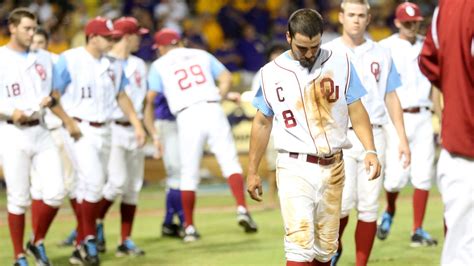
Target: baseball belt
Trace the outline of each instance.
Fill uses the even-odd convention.
[[[128,121],[114,121],[115,124],[125,127],[127,127],[131,126],[131,123]]]
[[[382,125],[374,124],[370,125],[372,126],[372,129],[379,129],[383,127]],[[350,127],[347,129],[352,130],[353,130],[353,127]]]
[[[101,127],[106,125],[108,123],[104,122],[94,122],[86,121],[82,119],[77,117],[73,117],[73,119],[81,123],[83,122],[88,124],[93,127]]]
[[[16,124],[18,125],[28,127],[36,126],[40,124],[40,120],[36,119],[37,120],[32,120],[24,122],[18,123]],[[13,120],[6,120],[7,124],[15,124]]]
[[[315,164],[324,165],[322,166],[330,165],[332,164],[340,161],[342,157],[342,151],[340,151],[328,157],[322,157],[314,155],[291,152],[288,153],[290,158],[298,159],[301,156],[306,156],[306,162]]]
[[[420,113],[422,111],[430,110],[430,108],[428,107],[422,106],[424,107],[416,106],[418,107],[413,107],[405,108],[404,107],[403,112],[408,113]]]

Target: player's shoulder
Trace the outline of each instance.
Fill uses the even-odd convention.
[[[398,43],[400,38],[399,37],[398,33],[395,33],[390,36],[379,41],[378,43],[383,47],[384,47],[388,48],[393,46],[397,44]]]
[[[60,56],[63,56],[67,58],[70,57],[75,57],[79,56],[79,57],[83,56],[86,51],[84,47],[76,47],[67,50],[60,54]]]

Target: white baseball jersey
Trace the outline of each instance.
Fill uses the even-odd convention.
[[[99,59],[94,58],[83,46],[65,51],[60,57],[54,68],[55,76],[53,87],[64,91],[65,98],[62,101],[62,105],[69,116],[74,117],[93,122],[106,122],[112,119],[112,115],[116,101],[116,96],[128,82],[123,74],[122,67],[118,62],[111,62],[106,56]]]
[[[254,100],[254,105],[266,116],[274,115],[274,120],[272,132],[275,139],[275,148],[282,151],[321,155],[327,155],[332,154],[344,148],[350,148],[351,144],[346,137],[348,118],[348,112],[347,105],[355,101],[364,95],[365,91],[347,56],[333,52],[328,49],[321,49],[320,55],[310,72],[303,69],[299,62],[291,58],[289,52],[284,53],[263,67],[260,72],[261,78],[261,86]]]
[[[149,79],[150,90],[154,90],[165,95],[167,99],[171,112],[175,115],[181,110],[194,104],[199,102],[212,101],[220,101],[221,99],[218,89],[214,81],[217,77],[226,68],[216,58],[204,50],[185,48],[175,48],[164,55],[155,61],[150,68]]]
[[[22,110],[26,115],[31,115],[30,119],[42,119],[44,111],[40,109],[40,102],[51,93],[52,71],[52,61],[47,51],[39,50],[35,52],[23,53],[17,52],[3,45],[0,49],[0,58],[2,58],[2,63],[0,66],[0,85],[2,89],[0,91],[0,115],[4,116],[4,119],[11,117],[15,109]],[[31,89],[31,84],[36,85]]]
[[[139,119],[143,119],[143,105],[147,90],[147,83],[146,76],[147,72],[146,65],[144,61],[138,57],[131,55],[125,60],[111,58],[109,59],[113,61],[118,61],[122,65],[124,72],[125,77],[127,78],[129,82],[127,86],[124,87],[124,89],[131,101],[134,107],[134,109]],[[125,121],[129,119],[125,117],[122,111],[116,103],[115,108],[112,116],[114,120],[118,120]]]
[[[409,41],[401,39],[398,34],[393,34],[393,35],[381,41],[380,40],[380,45],[390,50],[394,62],[400,75],[402,82],[401,87],[396,91],[401,103],[402,108],[417,107],[431,107],[432,103],[430,99],[431,84],[427,78],[422,73],[419,68],[418,61],[418,57],[421,51],[423,43],[423,37],[418,36],[416,42],[412,45]]]
[[[392,61],[389,51],[382,47],[378,44],[368,39],[362,44],[354,48],[350,48],[343,43],[342,36],[322,46],[342,52],[347,53],[355,67],[358,75],[367,91],[367,95],[362,97],[362,101],[369,115],[371,123],[377,125],[382,125],[388,122],[385,106],[384,98],[387,93],[392,91],[400,86],[400,82],[397,71]]]

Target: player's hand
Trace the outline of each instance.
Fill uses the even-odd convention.
[[[153,146],[155,147],[155,151],[153,155],[153,158],[156,159],[160,159],[162,157],[163,153],[163,147],[159,139],[154,137],[153,142]]]
[[[381,166],[378,159],[376,154],[370,153],[366,153],[365,160],[364,158],[365,169],[368,175],[368,180],[373,180],[379,177],[381,172]]]
[[[135,128],[135,136],[137,143],[139,147],[143,147],[145,143],[146,137],[146,133],[142,126],[140,124],[140,126]]]
[[[225,98],[227,98],[225,99],[233,102],[237,104],[240,104],[241,100],[241,94],[238,92],[228,92]]]
[[[261,177],[255,174],[252,174],[247,176],[247,191],[252,199],[259,202],[263,201],[262,197],[263,193]]]
[[[399,149],[399,160],[402,160],[403,164],[403,168],[405,169],[410,165],[411,161],[411,152],[409,146],[410,145],[406,142],[400,142]]]
[[[64,126],[69,133],[72,138],[76,141],[80,139],[82,136],[81,130],[79,128],[77,122],[73,119],[68,119]]]
[[[53,98],[51,96],[47,96],[45,97],[44,97],[40,103],[40,108],[47,108],[51,106],[53,102]]]
[[[23,111],[16,109],[13,111],[12,118],[13,122],[16,123],[22,123],[27,121],[28,119],[28,117]]]

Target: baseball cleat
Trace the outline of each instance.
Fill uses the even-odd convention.
[[[116,257],[123,257],[128,255],[131,256],[141,256],[145,255],[145,252],[136,246],[134,242],[130,239],[126,239],[122,244],[117,247],[116,253]]]
[[[25,257],[26,256],[22,256],[18,257],[14,264],[14,266],[27,266],[29,265]]]
[[[377,228],[377,238],[381,240],[385,240],[387,238],[390,231],[391,226],[393,222],[393,216],[386,212],[384,212]]]
[[[185,228],[184,233],[183,241],[186,243],[194,242],[198,240],[200,237],[199,233],[198,233],[194,227],[195,226],[190,225]]]
[[[246,233],[254,233],[258,231],[258,229],[257,225],[253,220],[248,212],[244,213],[238,213],[237,218],[238,224],[242,227],[243,227]]]
[[[48,257],[47,257],[45,248],[43,243],[38,244],[40,245],[35,245],[30,242],[27,242],[26,246],[26,250],[27,254],[33,256],[35,260],[37,266],[50,266],[51,264]]]
[[[181,229],[179,225],[172,223],[174,224],[163,224],[162,227],[162,236],[165,237],[181,237],[180,232]]]
[[[76,248],[73,252],[71,256],[70,258],[69,256],[69,263],[72,265],[81,265],[79,266],[85,265],[85,261],[84,261],[83,257],[85,257],[84,251]]]
[[[85,253],[84,260],[86,265],[91,266],[96,266],[100,265],[100,261],[99,259],[97,246],[96,239],[92,238],[85,241],[84,246]]]
[[[336,252],[336,253],[331,259],[331,261],[330,266],[336,266],[338,262],[339,258],[340,259],[342,255],[342,248],[341,250]]]
[[[106,251],[106,245],[104,228],[104,224],[102,223],[97,223],[96,227],[97,243],[97,248],[98,252],[103,253],[107,252]]]
[[[411,247],[430,246],[436,246],[438,242],[437,241],[437,240],[432,238],[426,231],[421,228],[417,228],[415,232],[411,237],[411,241],[410,245]]]
[[[77,231],[76,230],[72,230],[68,237],[60,243],[57,245],[60,247],[64,247],[73,246],[75,244],[75,240],[77,235]]]

